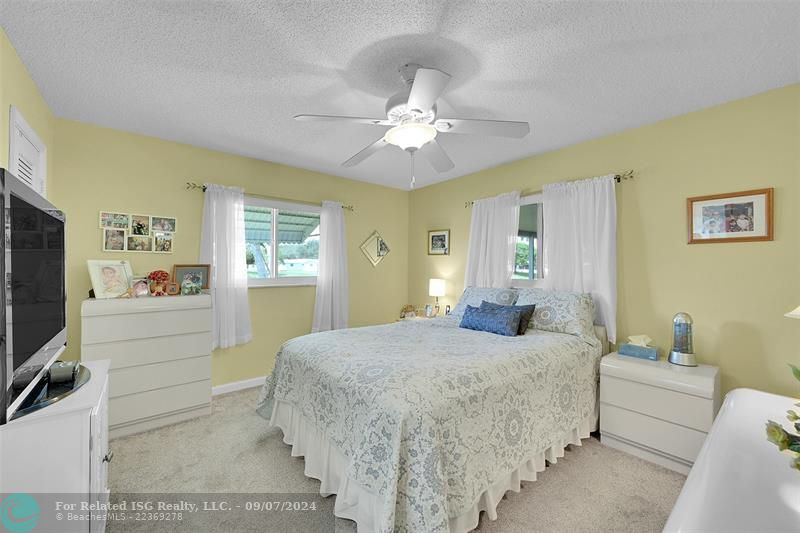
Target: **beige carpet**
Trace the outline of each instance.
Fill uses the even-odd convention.
[[[212,415],[145,433],[113,440],[114,459],[110,467],[110,486],[113,493],[318,493],[320,483],[303,475],[303,459],[290,457],[290,447],[283,443],[280,430],[267,428],[267,422],[254,412],[257,388],[215,397]],[[570,532],[660,532],[679,493],[685,478],[681,475],[604,446],[592,438],[568,450],[565,457],[546,469],[536,482],[527,482],[520,493],[509,493],[498,509],[499,520],[493,521],[483,518],[478,529],[482,532]],[[225,514],[208,515],[191,527],[191,531],[283,531],[288,526],[264,526],[264,522],[224,519]],[[181,530],[175,522],[157,527],[134,528],[130,522],[109,523],[109,533],[124,531]],[[329,514],[317,531],[353,531],[353,523],[342,519],[332,519]],[[328,514],[333,505],[332,497],[325,500]]]

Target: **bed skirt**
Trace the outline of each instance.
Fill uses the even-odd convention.
[[[291,456],[305,458],[304,475],[321,481],[320,494],[325,497],[336,494],[334,513],[337,517],[352,520],[357,523],[359,533],[375,532],[375,524],[380,524],[381,498],[353,482],[346,475],[348,460],[330,440],[310,422],[291,403],[275,400],[269,425],[279,427],[284,435],[283,441],[292,446]],[[470,531],[478,526],[480,512],[485,510],[489,519],[497,520],[497,506],[507,491],[519,492],[523,481],[536,481],[538,473],[545,470],[546,462],[553,463],[563,456],[565,448],[570,444],[581,445],[581,439],[588,438],[596,425],[597,416],[590,416],[582,421],[579,427],[567,432],[549,448],[528,458],[515,470],[487,488],[472,507],[459,515],[450,518],[450,532],[459,533]]]

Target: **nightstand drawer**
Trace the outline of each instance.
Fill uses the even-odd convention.
[[[612,405],[647,415],[704,432],[708,432],[713,422],[714,414],[714,406],[712,400],[610,376],[601,376],[600,395],[600,401]]]
[[[706,433],[671,423],[601,402],[600,409],[600,419],[601,433],[607,433],[670,455],[692,462],[694,461],[706,437]]]

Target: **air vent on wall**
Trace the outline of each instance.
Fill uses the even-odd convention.
[[[39,137],[16,108],[11,105],[10,114],[9,159],[10,172],[27,184],[42,196],[46,196],[47,164],[46,147]]]

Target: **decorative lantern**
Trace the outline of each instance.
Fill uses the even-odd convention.
[[[692,329],[693,321],[691,317],[688,313],[680,312],[673,317],[673,346],[668,359],[670,363],[683,366],[688,366],[692,367],[697,366],[696,358],[694,354],[693,348]]]

